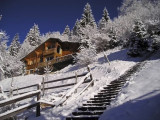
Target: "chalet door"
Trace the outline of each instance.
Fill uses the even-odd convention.
[[[61,47],[59,45],[57,48],[57,53],[61,54],[60,53],[60,51]]]

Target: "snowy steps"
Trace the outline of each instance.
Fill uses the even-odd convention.
[[[106,110],[107,106],[109,106],[112,100],[114,100],[120,91],[122,87],[125,83],[127,81],[123,80],[116,80],[114,81],[113,81],[108,85],[104,87],[95,95],[94,96],[94,97],[89,99],[87,102],[82,104],[82,107],[77,108],[77,109],[74,113],[73,111],[71,116],[66,118],[66,120],[98,120],[100,115]]]
[[[117,79],[113,81],[108,85],[106,86],[101,90],[92,98],[82,105],[82,107],[77,109],[77,111],[72,113],[72,115],[67,117],[66,120],[98,120],[100,116],[106,109],[103,108],[107,108],[108,105],[110,105],[111,101],[117,97],[121,89],[124,85],[126,82],[128,77],[129,77],[142,67],[145,63],[145,60],[151,56],[149,53],[141,62],[140,62],[135,65],[130,69],[127,71]]]
[[[75,116],[84,115],[100,115],[104,112],[102,111],[81,111],[77,112],[75,112],[71,113]]]

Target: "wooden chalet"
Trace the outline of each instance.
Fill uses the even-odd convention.
[[[77,52],[80,45],[80,43],[70,42],[64,42],[59,39],[55,38],[50,38],[40,45],[38,47],[23,58],[20,60],[23,61],[25,63],[26,67],[26,74],[29,74],[37,72],[39,73],[43,73],[46,66],[52,66],[53,70],[53,71],[58,70],[64,67],[70,63],[73,59],[73,55]]]

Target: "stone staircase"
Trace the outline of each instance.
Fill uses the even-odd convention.
[[[82,107],[76,108],[78,109],[74,112],[71,113],[73,114],[65,119],[68,120],[98,120],[101,114],[103,114],[103,113],[107,108],[107,106],[109,106],[112,100],[115,99],[122,87],[125,83],[126,81],[124,80],[119,79],[112,81],[110,84],[105,87],[103,87],[103,89],[99,91],[97,95],[94,95],[94,97],[89,99],[87,102],[82,105]]]

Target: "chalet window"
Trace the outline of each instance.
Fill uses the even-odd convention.
[[[30,74],[33,74],[35,72],[32,70],[30,70]]]
[[[59,45],[57,48],[57,53],[61,54],[60,53],[61,47]]]
[[[46,60],[47,61],[49,61],[53,59],[53,56],[49,56],[51,57],[47,57]]]
[[[54,45],[51,45],[46,48],[50,49],[54,48]]]
[[[40,62],[43,62],[43,56],[40,57]]]
[[[31,60],[29,65],[33,65],[33,60],[32,62]]]

